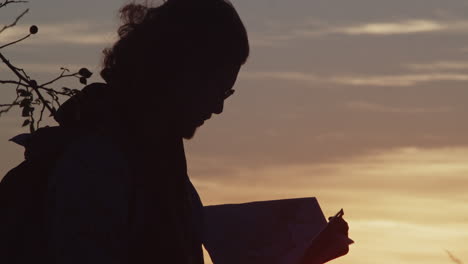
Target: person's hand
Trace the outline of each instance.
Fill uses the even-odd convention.
[[[328,225],[319,235],[313,242],[313,243],[308,249],[304,258],[301,264],[322,264],[336,258],[346,255],[349,251],[349,245],[355,242],[348,237],[349,226],[346,221],[341,217],[331,217]]]
[[[325,231],[323,242],[326,246],[324,248],[322,253],[325,257],[323,263],[342,256],[347,254],[349,251],[349,245],[355,242],[348,237],[349,226],[347,222],[341,217],[335,217],[337,218],[330,217],[329,219],[330,221],[324,231]]]

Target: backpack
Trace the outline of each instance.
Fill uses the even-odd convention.
[[[48,252],[47,225],[47,212],[49,203],[48,198],[51,191],[48,187],[48,178],[55,166],[57,160],[65,150],[67,146],[88,131],[92,131],[92,124],[97,120],[90,118],[83,118],[83,116],[94,115],[96,109],[89,106],[95,106],[96,97],[96,93],[105,93],[104,84],[95,83],[85,87],[80,94],[74,96],[63,104],[54,117],[60,125],[51,127],[43,127],[30,134],[21,134],[9,140],[25,147],[25,160],[6,174],[0,183],[0,263],[17,264],[40,262],[49,262]],[[86,109],[83,109],[83,101],[86,101]],[[95,97],[91,100],[85,100],[90,97]]]
[[[25,160],[6,174],[0,183],[0,263],[30,263],[47,258],[47,227],[46,223],[48,188],[48,177],[55,165],[55,161],[62,153],[68,144],[72,141],[68,131],[61,126],[41,128],[29,135],[20,134],[21,142],[17,137],[11,140],[25,146]]]

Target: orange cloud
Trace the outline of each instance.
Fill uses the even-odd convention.
[[[221,174],[208,178],[192,173],[192,177],[205,203],[212,204],[313,196],[317,197],[326,215],[330,215],[338,209],[343,207],[351,227],[350,234],[356,241],[351,250],[350,255],[333,263],[414,263],[437,264],[447,262],[447,257],[442,249],[447,248],[466,254],[458,254],[462,259],[468,257],[463,244],[468,238],[468,224],[465,220],[468,216],[468,196],[465,191],[468,186],[468,162],[468,147],[431,149],[405,148],[384,151],[339,161],[316,164],[304,164],[269,166],[261,168],[236,167],[228,160],[218,160],[214,158],[196,158],[191,160],[190,168],[216,166],[229,168],[226,175]]]

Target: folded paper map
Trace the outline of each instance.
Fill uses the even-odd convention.
[[[204,211],[204,245],[214,264],[298,264],[316,236],[326,227],[327,221],[316,199],[312,198],[291,199],[254,202],[248,203],[205,206]]]

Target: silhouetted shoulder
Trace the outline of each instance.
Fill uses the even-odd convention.
[[[118,263],[127,258],[126,254],[128,246],[128,230],[129,182],[130,175],[128,163],[125,159],[123,154],[113,142],[105,136],[92,133],[83,136],[71,144],[57,162],[52,174],[49,187],[50,191],[50,218],[52,222],[50,246],[53,255],[58,257],[58,263]]]
[[[69,145],[58,159],[55,169],[53,171],[53,175],[69,178],[67,180],[73,180],[69,174],[75,171],[79,171],[83,173],[87,172],[100,175],[87,180],[93,180],[96,185],[104,181],[114,179],[111,181],[125,181],[125,178],[118,178],[128,173],[129,168],[129,164],[120,148],[110,138],[96,132],[92,132],[81,136]],[[85,180],[86,174],[74,180]],[[51,182],[60,181],[60,179],[52,177]]]

